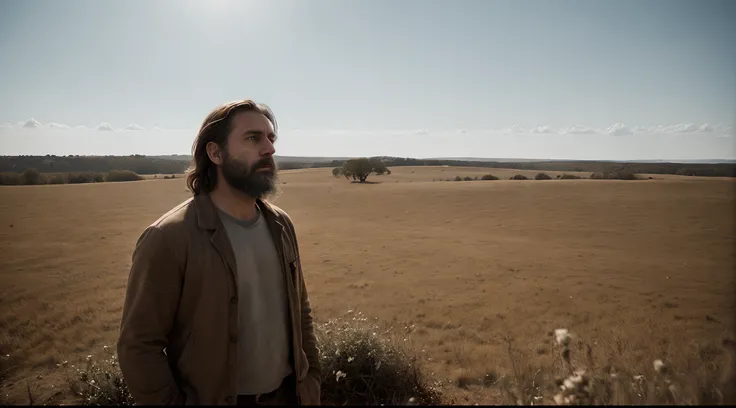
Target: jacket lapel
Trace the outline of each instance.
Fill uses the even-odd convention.
[[[238,282],[237,275],[236,261],[233,249],[224,226],[220,220],[213,202],[209,196],[201,194],[194,197],[197,209],[198,224],[200,228],[211,231],[210,241],[222,258],[228,269],[236,287]]]
[[[223,226],[219,226],[213,233],[210,238],[210,241],[219,253],[227,266],[236,285],[237,285],[237,271],[235,258],[231,243]]]

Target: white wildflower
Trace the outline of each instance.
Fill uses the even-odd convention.
[[[556,343],[559,345],[566,345],[569,343],[570,337],[568,330],[563,328],[559,328],[561,329],[555,329],[554,332]]]
[[[348,375],[341,371],[337,371],[336,376],[336,381],[340,382],[340,379],[344,378]]]
[[[352,362],[354,359],[354,357],[348,357],[347,361],[350,362]]]
[[[657,373],[661,373],[661,372],[665,366],[665,365],[661,359],[658,359],[653,362],[654,369]]]
[[[380,360],[378,363],[377,361],[376,368],[374,369],[379,370],[380,368],[382,363],[381,362]]]

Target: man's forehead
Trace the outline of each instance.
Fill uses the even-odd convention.
[[[238,112],[233,118],[233,125],[237,128],[246,128],[254,130],[259,130],[265,132],[273,132],[274,128],[270,120],[262,113],[254,111],[249,111],[245,112]]]

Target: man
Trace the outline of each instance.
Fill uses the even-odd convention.
[[[173,209],[144,230],[134,249],[124,306],[118,348],[120,368],[136,404],[155,405],[176,405],[217,404],[234,405],[285,404],[318,405],[320,401],[320,366],[309,301],[300,263],[298,246],[292,222],[284,211],[263,200],[274,191],[277,168],[274,159],[277,123],[269,107],[246,100],[227,104],[214,109],[204,121],[193,145],[193,167],[188,171],[187,182],[194,196]]]

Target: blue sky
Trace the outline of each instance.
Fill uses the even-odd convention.
[[[0,154],[153,154],[188,153],[201,120],[214,106],[229,100],[251,98],[271,105],[282,127],[276,154],[314,156],[402,155],[416,157],[449,156],[598,159],[736,159],[736,46],[736,2],[727,0],[505,1],[334,0],[208,1],[175,0],[81,1],[0,0]]]

